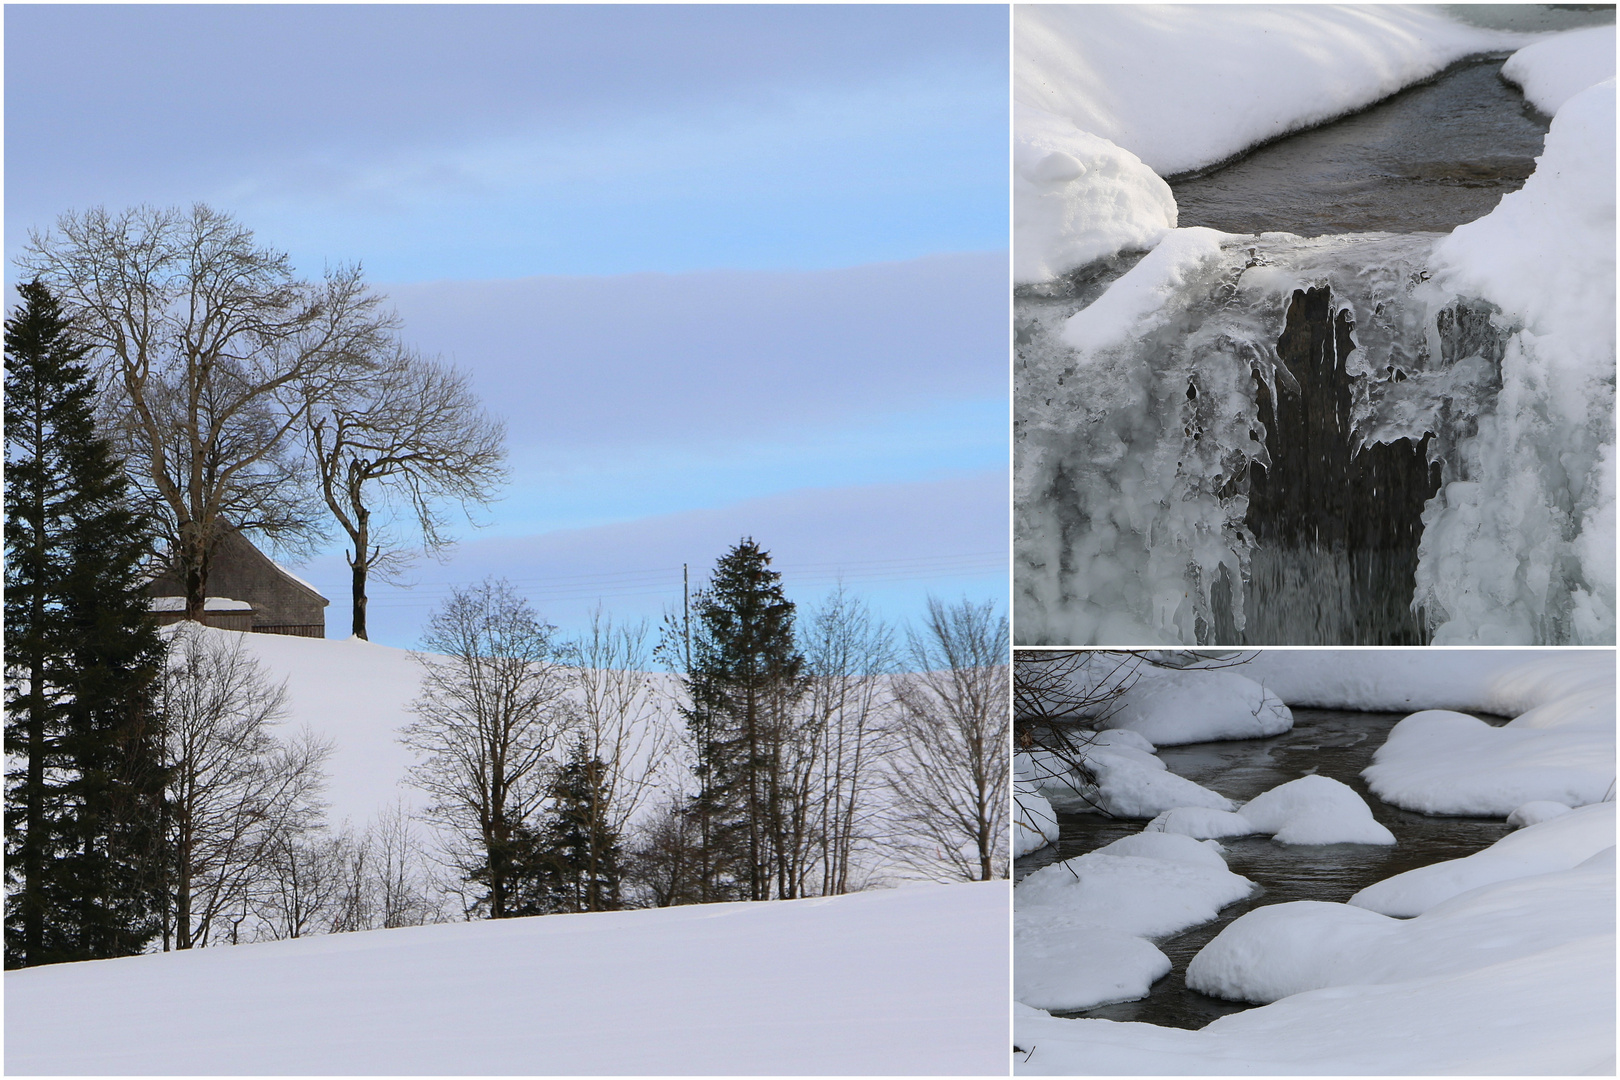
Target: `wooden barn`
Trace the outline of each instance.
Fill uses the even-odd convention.
[[[264,555],[235,529],[225,528],[218,539],[209,572],[208,595],[205,604],[206,624],[226,629],[321,638],[325,637],[325,609],[330,602],[310,586]],[[163,625],[184,619],[184,589],[178,574],[171,569],[153,580],[148,587],[154,612]]]

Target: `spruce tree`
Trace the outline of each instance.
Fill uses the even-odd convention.
[[[700,869],[703,900],[762,899],[785,895],[781,859],[788,793],[781,783],[781,750],[793,722],[793,708],[804,688],[804,661],[794,644],[795,605],[783,595],[780,574],[770,569],[770,554],[746,537],[718,561],[709,585],[696,596],[697,631],[686,681],[690,702],[684,714],[696,744],[699,790],[688,805],[701,839]]]
[[[149,524],[129,507],[127,478],[93,423],[94,387],[71,326],[47,288],[35,281],[18,288],[23,303],[5,323],[6,753],[22,767],[8,771],[6,797],[7,967],[124,955],[140,951],[158,932],[163,902],[162,775],[151,695],[164,649],[141,586],[152,543]]]

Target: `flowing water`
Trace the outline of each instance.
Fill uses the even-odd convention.
[[[1490,845],[1512,830],[1502,820],[1423,816],[1385,804],[1370,793],[1359,775],[1395,724],[1407,714],[1295,709],[1293,730],[1271,738],[1203,743],[1160,749],[1159,755],[1169,770],[1238,801],[1246,801],[1278,785],[1312,773],[1336,779],[1354,788],[1398,841],[1395,847],[1353,844],[1306,846],[1282,845],[1265,836],[1223,839],[1227,866],[1259,886],[1251,896],[1222,910],[1219,918],[1155,943],[1174,965],[1144,999],[1058,1015],[1141,1022],[1195,1029],[1222,1015],[1254,1006],[1204,996],[1183,986],[1184,973],[1191,958],[1232,920],[1256,907],[1296,900],[1343,902],[1368,885],[1413,868],[1468,855]],[[1059,811],[1060,840],[1017,861],[1014,875],[1019,878],[1042,866],[1086,853],[1124,836],[1140,832],[1144,823]],[[1490,724],[1506,723],[1505,718],[1482,716]]]

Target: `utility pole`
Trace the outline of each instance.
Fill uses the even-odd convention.
[[[688,565],[683,562],[683,629],[686,671],[691,672],[690,642],[689,603],[689,588]]]

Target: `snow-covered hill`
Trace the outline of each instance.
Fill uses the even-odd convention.
[[[1008,882],[901,888],[825,899],[556,916],[387,930],[36,968],[6,974],[5,1069],[8,1074],[1005,1074],[1008,1034]]]

